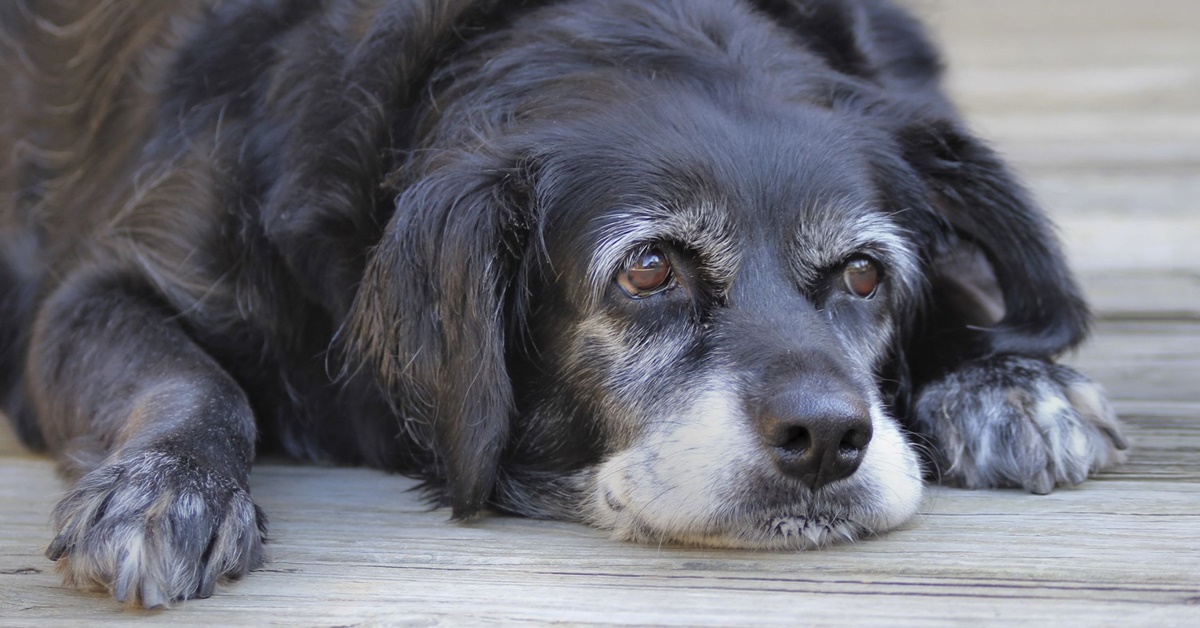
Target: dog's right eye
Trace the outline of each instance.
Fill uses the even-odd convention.
[[[864,257],[856,257],[846,263],[843,273],[843,280],[846,287],[849,292],[860,298],[867,299],[873,297],[879,285],[879,269],[873,261]]]
[[[632,298],[646,298],[670,288],[673,280],[670,263],[667,257],[660,249],[650,248],[632,257],[628,263],[619,273],[617,277],[617,282],[626,295]]]

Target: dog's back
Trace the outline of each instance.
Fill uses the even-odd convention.
[[[259,434],[268,445],[286,440],[290,454],[312,457],[360,462],[358,434],[379,459],[394,457],[394,439],[378,437],[370,427],[348,432],[339,426],[301,436],[278,433],[314,423],[311,417],[346,412],[368,424],[377,418],[381,402],[370,386],[328,376],[341,367],[325,356],[334,328],[327,315],[304,291],[321,280],[295,271],[263,233],[263,185],[253,180],[261,151],[279,147],[248,147],[260,138],[247,138],[247,112],[229,113],[231,95],[244,88],[260,95],[278,80],[275,59],[246,62],[245,47],[266,50],[277,44],[306,51],[303,32],[280,44],[279,39],[311,15],[316,3],[302,1],[247,3],[134,3],[83,0],[63,2],[17,2],[0,6],[0,77],[0,145],[9,148],[0,159],[0,401],[27,445],[42,450],[48,440],[29,406],[36,404],[22,384],[37,308],[70,276],[134,278],[152,288],[153,300],[177,312],[208,353],[234,370],[260,410]],[[351,4],[331,3],[322,18],[370,10]],[[230,87],[227,80],[235,74],[247,84]],[[286,229],[303,221],[277,221]],[[311,66],[314,58],[306,55],[300,65]],[[323,22],[307,26],[320,34]]]
[[[87,0],[36,2],[21,0],[0,5],[0,75],[5,79],[0,91],[0,261],[0,394],[27,444],[41,446],[41,437],[25,417],[14,389],[18,386],[22,356],[37,297],[45,291],[42,279],[78,259],[87,236],[130,196],[138,159],[153,126],[155,100],[151,92],[161,85],[178,41],[177,31],[201,12],[197,9],[182,9],[171,3],[130,3]]]
[[[70,2],[13,2],[0,9],[0,27],[6,46],[0,50],[0,72],[6,79],[0,103],[0,145],[7,147],[0,164],[0,212],[5,230],[37,228],[42,234],[78,234],[94,225],[96,209],[115,205],[128,190],[139,154],[149,138],[155,117],[156,92],[164,84],[182,29],[200,13],[161,3],[118,3],[89,0]],[[62,242],[42,242],[42,246],[73,246],[65,237]]]

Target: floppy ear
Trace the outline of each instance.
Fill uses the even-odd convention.
[[[352,307],[348,335],[349,349],[374,369],[404,421],[429,440],[456,519],[471,516],[484,504],[491,493],[514,406],[513,393],[505,364],[505,297],[527,230],[527,208],[519,201],[500,167],[469,156],[441,166],[408,189],[398,198],[396,210],[370,259]]]
[[[938,52],[931,44],[922,24],[905,10],[891,2],[880,0],[753,0],[753,5],[783,27],[797,34],[796,42],[822,58],[833,69],[841,73],[886,84],[894,84],[907,89],[934,88],[940,77],[942,65]]]
[[[940,236],[931,264],[933,286],[934,334],[965,341],[963,359],[1001,353],[1014,353],[1049,358],[1080,342],[1086,333],[1090,318],[1087,307],[1063,257],[1051,223],[995,153],[947,119],[908,124],[899,135],[906,160],[923,179]],[[988,316],[1002,311],[1002,317]]]
[[[866,37],[867,19],[866,11],[856,3],[832,0],[754,0],[753,5],[760,11],[771,17],[775,22],[798,35],[797,41],[824,59],[833,69],[847,74],[859,76],[872,76],[876,73],[872,62],[868,57],[861,44]]]

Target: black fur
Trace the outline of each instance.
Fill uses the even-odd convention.
[[[758,434],[836,391],[860,419],[898,421],[932,446],[931,461],[954,483],[1047,491],[1120,459],[1121,429],[1090,381],[1051,360],[1086,336],[1089,315],[1046,219],[995,154],[967,131],[939,90],[940,61],[916,20],[885,0],[259,0],[188,5],[67,2],[50,6],[18,0],[0,11],[4,41],[0,139],[10,156],[0,166],[0,397],[26,443],[53,451],[79,483],[53,514],[57,537],[48,550],[72,584],[107,586],[120,600],[152,606],[211,593],[217,576],[238,577],[262,562],[263,518],[249,501],[247,478],[256,447],[304,459],[376,466],[426,479],[434,500],[464,519],[488,506],[520,514],[589,520],[630,537],[719,543],[878,532],[878,488],[803,486],[766,466],[746,478],[755,523],[713,516],[703,530],[671,531],[638,518],[614,525],[588,509],[598,499],[619,518],[633,508],[612,490],[599,488],[596,469],[650,434],[667,410],[708,392],[699,382],[726,372]],[[672,288],[655,297],[631,301],[597,259],[618,236],[675,223],[650,241],[633,240],[616,264],[657,246],[673,265]],[[879,294],[859,300],[841,288],[842,264],[857,254],[883,265]],[[1088,446],[1058,455],[1071,429]],[[1012,429],[1012,438],[971,439]]]

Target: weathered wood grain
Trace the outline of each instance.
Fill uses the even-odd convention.
[[[1140,450],[1130,468],[1075,489],[1037,498],[1010,491],[934,491],[914,525],[880,539],[818,552],[787,554],[646,547],[608,541],[601,533],[576,525],[494,517],[473,525],[447,524],[445,511],[426,512],[403,479],[363,470],[262,466],[254,476],[254,493],[273,518],[269,567],[210,600],[190,602],[160,618],[171,623],[299,623],[307,625],[381,621],[458,622],[565,621],[583,623],[740,624],[846,623],[850,619],[919,626],[999,618],[1014,621],[1066,617],[1103,623],[1117,618],[1133,623],[1195,619],[1200,592],[1200,488],[1195,451],[1174,450],[1157,423],[1134,419]],[[5,538],[0,544],[0,617],[24,625],[35,619],[86,620],[115,616],[114,605],[104,596],[66,592],[35,549],[45,542],[45,514],[60,487],[45,460],[7,459],[0,500],[5,506]],[[1139,459],[1155,470],[1163,454],[1181,476],[1136,473]],[[1174,431],[1195,443],[1200,437],[1195,421],[1181,422]]]
[[[979,624],[1200,626],[1200,245],[1200,147],[1200,6],[1193,0],[912,0],[949,50],[950,86],[972,123],[1012,159],[1062,226],[1069,252],[1100,318],[1095,339],[1070,359],[1107,386],[1136,443],[1128,465],[1078,487],[1038,498],[1013,491],[932,490],[916,521],[884,538],[810,553],[735,552],[619,544],[584,526],[495,516],[467,526],[447,522],[447,512],[425,510],[405,479],[365,470],[259,465],[252,478],[255,497],[272,517],[269,565],[214,597],[164,612],[123,612],[105,596],[65,591],[40,551],[48,540],[48,511],[65,488],[46,459],[23,452],[0,427],[0,626],[126,624],[169,625],[414,625],[513,624],[744,625],[872,625],[955,626]]]
[[[1081,272],[1081,282],[1097,316],[1103,320],[1115,321],[1162,320],[1200,320],[1200,273],[1188,270],[1161,269],[1148,271]]]
[[[1123,400],[1172,401],[1200,401],[1200,327],[1193,323],[1173,322],[1107,322],[1097,325],[1097,335],[1083,347],[1078,354],[1067,357],[1067,361],[1078,365],[1105,385],[1113,397]]]
[[[1176,372],[1194,373],[1200,358],[1200,324],[1171,322],[1102,323],[1095,343],[1072,359],[1112,389],[1137,447],[1128,465],[1079,487],[1036,498],[1016,491],[933,490],[916,521],[885,538],[809,553],[733,552],[614,543],[586,526],[495,516],[470,525],[450,524],[444,511],[426,511],[406,479],[366,470],[262,464],[253,475],[253,493],[272,518],[269,565],[209,600],[190,602],[166,613],[135,613],[143,621],[188,625],[205,623],[332,625],[351,623],[588,623],[706,625],[761,624],[816,624],[959,625],[968,621],[1043,622],[1057,618],[1097,624],[1183,625],[1200,620],[1200,394],[1171,382]],[[63,488],[48,460],[12,452],[0,458],[0,625],[129,620],[106,596],[62,590],[49,562],[38,553],[48,540],[47,515]]]

